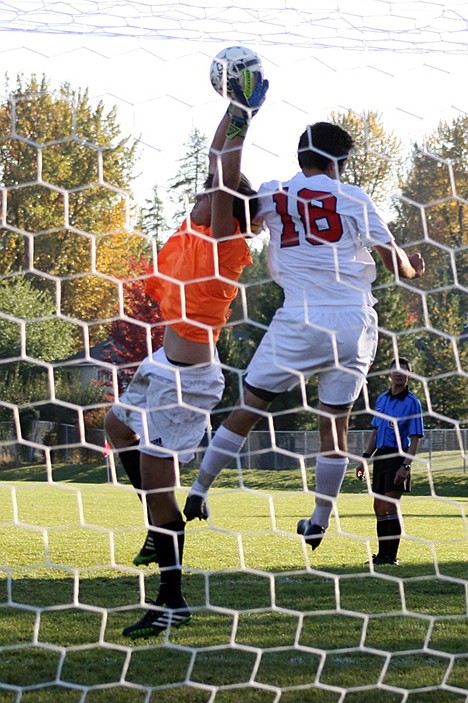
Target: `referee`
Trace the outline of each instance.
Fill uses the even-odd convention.
[[[372,425],[373,429],[363,458],[368,459],[373,458],[373,469],[372,490],[374,494],[374,511],[376,516],[379,547],[378,553],[372,557],[374,565],[398,565],[397,555],[401,536],[401,525],[398,512],[398,503],[403,492],[409,492],[411,485],[411,463],[417,452],[421,439],[424,435],[421,401],[408,389],[408,382],[411,365],[407,359],[400,357],[398,364],[395,359],[390,366],[391,388],[377,397]],[[365,466],[362,462],[356,469],[356,476],[362,480],[365,475]]]

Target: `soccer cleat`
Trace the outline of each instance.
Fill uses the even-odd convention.
[[[145,614],[138,622],[125,628],[122,632],[123,636],[135,639],[142,638],[146,639],[153,636],[156,636],[168,628],[173,627],[177,628],[190,621],[192,614],[184,598],[175,609],[167,607],[158,602],[149,610]]]
[[[374,565],[393,565],[395,566],[399,565],[399,560],[395,558],[395,559],[386,555],[373,555],[372,557],[372,561]]]
[[[187,498],[183,512],[188,522],[197,518],[200,520],[207,520],[209,516],[209,510],[205,498],[196,494],[190,494]]]
[[[380,556],[376,554],[372,554],[372,555],[371,559],[364,562],[364,565],[369,565],[375,563],[375,559],[378,558],[380,559]]]
[[[297,524],[297,533],[303,535],[306,543],[314,550],[319,546],[323,538],[325,532],[325,528],[315,524],[311,523],[311,519],[301,519]]]
[[[146,537],[144,544],[139,552],[133,560],[133,564],[137,566],[144,565],[148,565],[151,563],[158,563],[157,558],[154,542],[154,537],[153,532],[149,530]]]

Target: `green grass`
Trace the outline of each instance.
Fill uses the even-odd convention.
[[[366,486],[355,480],[350,469],[338,502],[339,519],[335,517],[319,550],[306,550],[294,530],[298,519],[311,513],[313,481],[310,471],[304,479],[298,471],[245,471],[240,485],[237,471],[223,471],[210,497],[211,522],[187,524],[184,589],[195,615],[190,625],[145,642],[130,643],[121,636],[121,629],[141,616],[139,601],[143,590],[150,599],[157,588],[158,572],[156,568],[134,569],[131,562],[145,534],[142,509],[132,490],[120,477],[117,485],[106,483],[105,467],[57,467],[49,484],[44,467],[0,470],[0,702],[29,703],[149,703],[305,702],[390,703],[406,700],[410,703],[462,703],[468,694],[467,540],[468,478],[451,454],[433,456],[430,472],[423,459],[414,472],[413,493],[402,498],[405,534],[400,550],[401,566],[372,569],[365,563],[376,546],[372,501]],[[195,472],[190,470],[182,476],[181,503]]]

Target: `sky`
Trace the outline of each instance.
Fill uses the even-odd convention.
[[[237,9],[222,0],[202,3],[191,0],[168,3],[156,1],[76,0],[73,4],[51,0],[22,0],[16,9],[0,0],[0,70],[14,78],[17,73],[46,75],[54,89],[67,80],[74,87],[88,88],[92,102],[102,100],[109,109],[116,105],[123,133],[140,140],[140,156],[134,190],[138,202],[150,197],[154,184],[163,189],[177,170],[190,131],[196,126],[210,138],[227,105],[209,84],[211,58],[224,47],[238,43],[258,51],[271,86],[266,103],[253,122],[244,151],[243,169],[257,188],[263,180],[288,178],[297,171],[296,150],[298,137],[308,123],[327,118],[331,110],[378,111],[388,129],[392,129],[408,147],[414,140],[420,143],[439,121],[468,113],[467,71],[468,67],[468,6],[464,0],[448,3],[375,0],[294,0],[258,0],[254,11],[245,0],[236,2]]]

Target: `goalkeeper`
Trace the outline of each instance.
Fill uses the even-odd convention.
[[[209,152],[209,174],[204,192],[198,194],[190,216],[167,242],[158,254],[156,275],[147,278],[146,291],[158,301],[165,326],[163,347],[142,362],[128,388],[106,416],[105,429],[112,444],[119,452],[125,469],[132,483],[146,499],[151,527],[143,547],[133,562],[138,565],[157,562],[160,569],[160,583],[156,601],[139,622],[124,629],[123,634],[132,638],[155,636],[170,625],[178,626],[190,620],[191,612],[183,596],[181,582],[185,524],[175,496],[178,466],[192,458],[205,432],[211,411],[223,396],[224,380],[215,345],[238,290],[237,282],[245,266],[253,264],[245,236],[251,232],[250,221],[258,211],[257,195],[240,171],[244,139],[251,119],[265,99],[268,82],[247,70],[244,74],[245,93],[234,81],[237,96],[218,126]]]
[[[301,384],[305,396],[305,382],[313,375],[318,376],[320,448],[316,463],[315,508],[311,516],[298,522],[297,531],[314,550],[319,545],[328,526],[333,504],[339,492],[347,466],[347,437],[350,412],[360,392],[376,351],[378,324],[372,287],[377,267],[367,248],[374,247],[388,269],[402,278],[413,279],[424,273],[425,263],[419,252],[409,256],[398,245],[370,198],[358,187],[340,182],[354,141],[350,135],[338,125],[321,121],[307,127],[298,144],[299,172],[286,182],[270,181],[259,188],[260,214],[270,233],[269,258],[272,277],[284,289],[284,305],[276,313],[247,369],[242,399],[216,433],[204,456],[197,479],[191,488],[184,511],[188,520],[209,517],[205,496],[219,472],[240,453],[247,435],[279,394]]]

